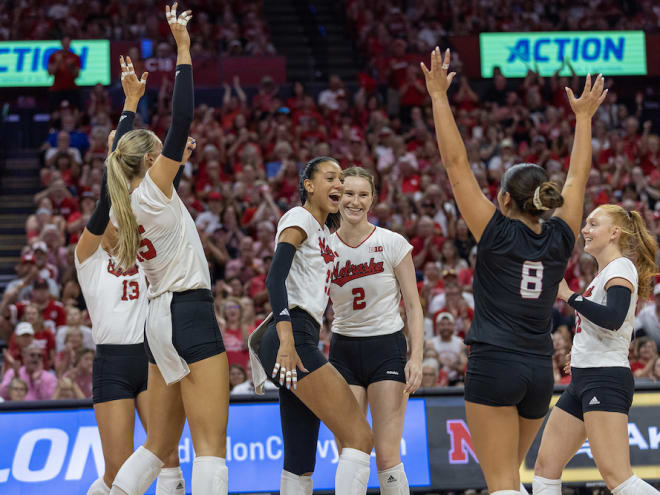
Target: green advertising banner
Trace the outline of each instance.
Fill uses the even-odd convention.
[[[0,87],[27,87],[48,86],[52,85],[53,77],[48,74],[48,61],[52,53],[62,48],[59,40],[42,40],[40,41],[10,41],[0,42]],[[107,86],[110,82],[110,42],[106,40],[73,40],[71,44],[71,51],[81,57],[81,67],[80,74],[76,81],[77,86],[90,86],[99,83]]]
[[[633,75],[647,75],[645,35],[643,31],[595,31],[593,32],[546,32],[524,33],[480,33],[481,76],[485,78],[493,77],[493,68],[498,66],[505,77],[524,77],[529,69],[538,70],[542,76],[550,76],[565,62],[569,62],[578,75],[595,74],[601,73],[610,76]],[[565,64],[560,74],[564,76],[572,75],[569,69]]]

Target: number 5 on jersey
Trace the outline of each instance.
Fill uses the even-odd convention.
[[[138,261],[142,262],[146,260],[150,260],[156,257],[157,253],[156,250],[150,240],[146,238],[142,238],[139,245],[137,257]],[[139,224],[138,229],[140,234],[144,234],[145,230],[143,226]]]
[[[538,261],[524,261],[522,268],[522,277],[520,291],[522,298],[527,299],[538,299],[542,293],[543,275],[544,268],[542,262]]]

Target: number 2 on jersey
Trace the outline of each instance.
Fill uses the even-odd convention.
[[[522,277],[520,291],[522,298],[527,299],[538,299],[542,293],[543,275],[544,268],[542,262],[538,261],[524,261],[522,268]]]
[[[138,261],[142,262],[146,260],[150,260],[156,257],[157,253],[156,250],[150,240],[146,238],[142,238],[139,245],[137,257]],[[145,230],[143,226],[139,224],[138,229],[140,234],[144,234]]]
[[[366,308],[366,302],[364,301],[365,297],[365,292],[363,288],[354,288],[352,291],[352,295],[355,296],[353,302],[353,310],[360,310]]]

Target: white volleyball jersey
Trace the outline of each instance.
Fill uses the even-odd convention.
[[[138,344],[143,342],[148,303],[146,278],[142,269],[138,266],[124,272],[106,251],[99,245],[98,249],[81,264],[78,259],[77,254],[74,256],[78,279],[92,322],[92,336],[95,344]]]
[[[153,181],[148,171],[141,183],[131,194],[131,206],[137,220],[142,238],[138,252],[138,260],[150,284],[147,296],[152,299],[166,292],[181,292],[193,289],[210,289],[210,278],[208,265],[194,221],[173,187],[172,197],[168,198]]]
[[[320,224],[310,212],[302,207],[294,207],[284,214],[279,221],[276,236],[276,245],[282,232],[288,227],[298,227],[306,233],[307,237],[297,249],[286,282],[289,310],[298,307],[306,311],[322,326],[323,316],[328,302],[331,273],[336,255],[330,247],[329,241],[330,233],[328,227]]]
[[[621,257],[614,260],[604,267],[596,276],[581,297],[601,305],[607,305],[607,293],[605,287],[612,278],[622,278],[628,280],[633,286],[630,304],[626,317],[621,327],[615,331],[604,328],[597,325],[576,312],[576,332],[571,353],[571,366],[579,368],[606,367],[629,367],[628,352],[633,332],[637,299],[638,281],[638,275],[635,265],[627,258]]]
[[[375,227],[371,235],[357,246],[351,246],[345,243],[336,232],[331,237],[331,247],[336,251],[338,258],[333,269],[330,291],[334,314],[332,331],[343,335],[359,337],[390,334],[401,330],[404,325],[399,313],[401,295],[394,269],[413,248],[403,236],[386,229]]]

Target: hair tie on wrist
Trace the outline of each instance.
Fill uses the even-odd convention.
[[[537,186],[537,187],[534,192],[533,198],[533,202],[535,209],[543,211],[551,209],[545,206],[544,206],[540,198],[540,187],[542,186]]]

